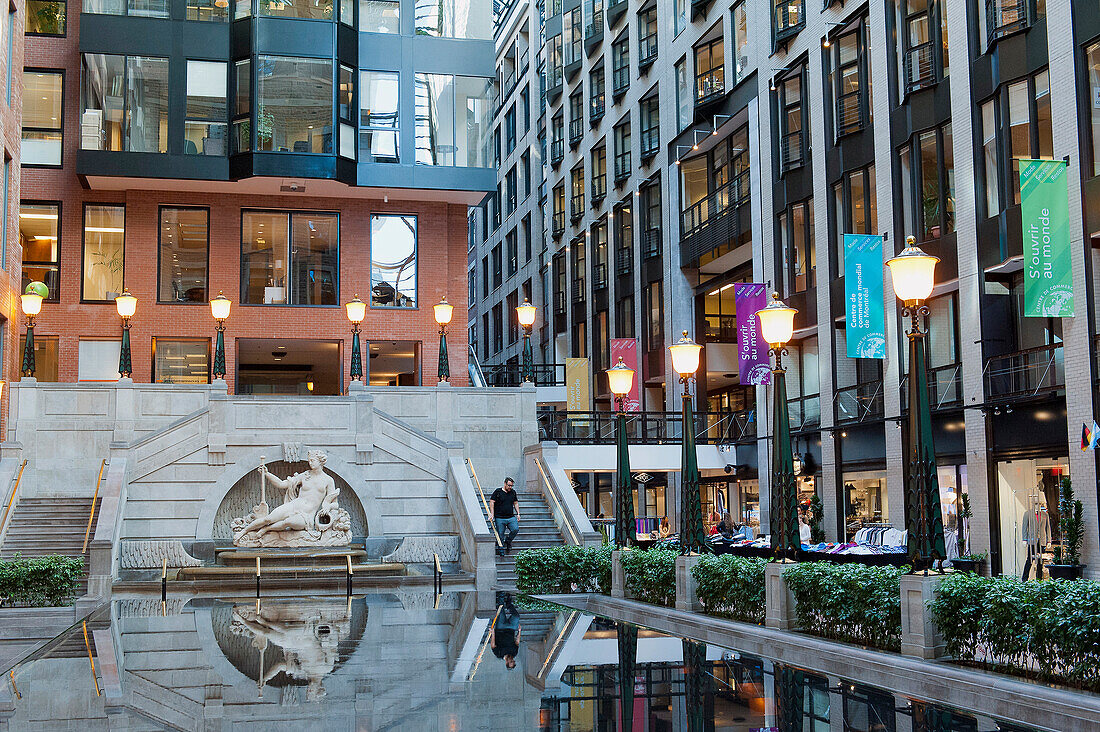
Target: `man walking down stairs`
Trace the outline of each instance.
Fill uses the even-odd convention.
[[[485,518],[494,527],[495,535],[501,537],[497,549],[497,585],[503,588],[514,588],[516,583],[515,564],[515,554],[522,550],[560,545],[565,543],[544,497],[538,491],[520,491],[510,478],[505,481],[505,486],[494,491],[488,505],[489,512]],[[508,504],[514,504],[514,517],[493,521],[490,517]],[[512,527],[517,529],[516,533],[511,532]]]

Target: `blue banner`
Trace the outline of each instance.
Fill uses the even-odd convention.
[[[869,358],[886,359],[886,347],[884,309],[882,235],[844,234],[844,266],[846,305],[846,331],[847,357],[852,358]]]

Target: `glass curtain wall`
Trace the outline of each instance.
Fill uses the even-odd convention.
[[[398,72],[373,71],[362,71],[360,89],[360,159],[369,162],[399,163],[399,76]]]
[[[257,72],[256,139],[258,150],[287,152],[332,154],[333,150],[333,66],[332,60],[293,57],[259,56]]]

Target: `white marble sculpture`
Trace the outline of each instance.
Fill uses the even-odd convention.
[[[337,500],[340,492],[331,476],[323,472],[327,456],[322,450],[310,450],[307,454],[310,470],[281,479],[269,473],[261,458],[261,501],[248,516],[234,519],[231,524],[235,546],[284,548],[346,546],[351,541],[351,525],[349,512],[338,507]],[[276,488],[284,491],[284,503],[270,511],[266,501],[266,485],[269,481]]]

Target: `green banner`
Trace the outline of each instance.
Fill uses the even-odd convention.
[[[884,307],[882,235],[844,234],[844,268],[846,304],[846,353],[849,358],[863,358],[886,359],[886,347]]]
[[[1067,164],[1063,161],[1022,159],[1019,163],[1023,249],[1025,265],[1024,292],[1024,317],[1072,317],[1074,313],[1074,298],[1070,249],[1067,176]]]

